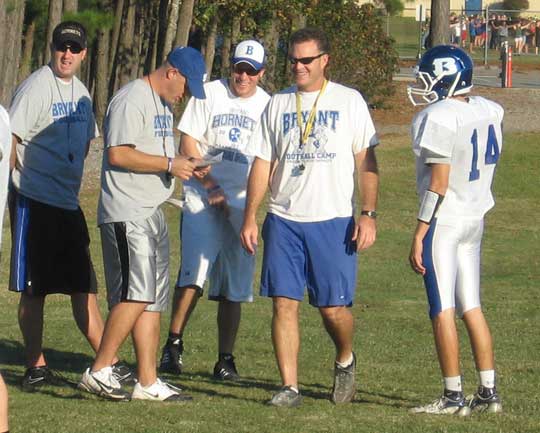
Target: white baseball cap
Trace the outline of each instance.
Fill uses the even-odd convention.
[[[258,71],[264,67],[265,61],[265,54],[263,46],[258,42],[254,40],[247,40],[239,43],[236,48],[234,54],[232,61],[233,65],[236,65],[243,62],[248,64]]]

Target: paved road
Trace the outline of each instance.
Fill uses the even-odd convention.
[[[473,81],[475,85],[487,87],[501,87],[501,80],[499,76],[500,72],[500,67],[491,67],[487,69],[483,66],[476,66],[474,70]],[[518,88],[540,88],[540,70],[532,70],[525,72],[518,72],[514,71],[512,78],[513,87]],[[399,72],[394,77],[395,80],[400,81],[414,81],[415,78],[412,66],[411,67],[400,68]]]

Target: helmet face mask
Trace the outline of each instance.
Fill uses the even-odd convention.
[[[454,96],[462,95],[468,93],[472,87],[472,80],[473,64],[468,54],[458,47],[446,45],[441,45],[428,50],[421,58],[416,69],[416,76],[417,80],[416,84],[408,86],[407,92],[410,100],[413,105],[426,105]]]

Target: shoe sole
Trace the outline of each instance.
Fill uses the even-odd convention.
[[[472,409],[473,412],[482,413],[501,413],[502,411],[502,404],[500,403],[491,403],[487,404],[482,404],[477,406]]]
[[[241,379],[240,376],[228,376],[224,377],[220,375],[213,375],[214,380],[219,381],[226,381],[235,382],[240,380]]]
[[[168,398],[163,400],[155,398],[135,397],[132,396],[131,400],[145,401],[149,401],[167,403],[179,403],[192,401],[194,399],[190,396],[184,395],[181,395],[177,396],[172,396]]]
[[[128,396],[116,396],[106,393],[102,391],[97,392],[93,389],[81,382],[79,382],[77,386],[78,389],[86,392],[106,399],[111,401],[124,402],[128,402],[132,399]]]
[[[277,404],[270,401],[267,402],[267,405],[279,408],[294,408],[299,407],[302,403],[303,398],[300,398],[295,400],[291,403],[287,404]]]

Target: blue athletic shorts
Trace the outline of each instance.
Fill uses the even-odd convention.
[[[350,241],[355,224],[353,217],[337,218],[325,221],[301,223],[285,219],[273,214],[267,214],[262,231],[264,246],[263,263],[261,277],[261,295],[269,297],[285,297],[301,301],[304,297],[304,291],[307,287],[310,304],[316,307],[343,306],[352,306],[356,282],[357,258],[355,243]]]

